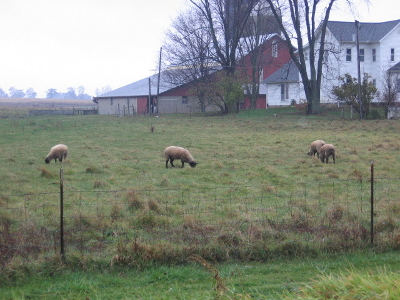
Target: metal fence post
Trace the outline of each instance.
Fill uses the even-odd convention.
[[[63,207],[63,169],[61,166],[60,171],[60,255],[63,262],[65,258],[64,247],[64,226]]]
[[[372,245],[374,242],[374,161],[372,161],[371,164],[371,190],[370,194],[371,198],[370,200],[371,204],[371,208],[370,223],[371,221],[370,228],[370,236],[371,240],[370,241]]]

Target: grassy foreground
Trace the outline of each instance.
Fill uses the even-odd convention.
[[[0,285],[0,298],[13,300],[22,299],[158,299],[296,299],[375,299],[396,299],[400,296],[398,286],[400,278],[400,259],[397,252],[381,254],[362,253],[314,259],[295,259],[262,263],[240,262],[212,266],[218,271],[218,281],[214,278],[214,273],[200,264],[192,263],[182,266],[156,266],[141,271],[129,269],[93,271],[76,271],[57,269],[40,271],[34,276],[27,276],[19,279],[9,285]]]

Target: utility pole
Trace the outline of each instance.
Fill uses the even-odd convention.
[[[149,94],[148,98],[147,113],[150,114],[151,112],[150,113],[151,99],[151,79],[149,76],[148,80]]]
[[[359,38],[359,21],[357,20],[355,21],[356,31],[356,41],[357,57],[357,61],[358,81],[358,96],[360,115],[360,120],[364,119],[363,118],[363,108],[361,90],[361,80],[360,61],[360,57]]]
[[[153,113],[158,114],[159,98],[159,92],[161,71],[161,64],[162,52],[162,48],[161,46],[160,51],[159,64],[158,77],[157,92],[157,96],[156,111]],[[154,103],[153,104],[154,106]]]

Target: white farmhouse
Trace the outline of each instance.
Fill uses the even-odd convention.
[[[400,62],[400,20],[378,23],[359,23],[358,34],[361,78],[364,73],[368,73],[372,82],[376,85],[378,91],[382,91],[386,72]],[[356,78],[358,77],[357,64],[357,30],[355,22],[329,21],[327,27],[326,41],[324,57],[324,62],[323,81],[321,87],[321,103],[331,103],[336,101],[331,94],[332,87],[342,84],[338,77],[343,76],[347,73]],[[295,82],[295,76],[290,68],[296,69],[295,64],[284,67],[273,74],[264,81],[267,87],[268,93],[267,99],[270,106],[283,105],[290,105],[293,99],[297,102],[305,98],[304,92],[300,80],[300,76],[296,76],[299,81]],[[306,45],[305,50],[306,55],[308,50]]]

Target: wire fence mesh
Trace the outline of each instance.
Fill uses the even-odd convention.
[[[170,245],[176,247],[197,248],[206,247],[213,243],[221,246],[244,247],[264,241],[264,244],[299,239],[302,243],[319,244],[345,242],[357,247],[369,243],[373,233],[375,243],[396,245],[400,243],[399,223],[400,219],[400,178],[379,178],[373,180],[372,189],[370,180],[337,180],[308,183],[303,182],[283,185],[239,186],[204,188],[105,191],[63,191],[63,216],[60,220],[60,193],[44,193],[1,196],[0,233],[0,254],[4,260],[15,255],[37,255],[44,252],[59,254],[61,235],[65,240],[66,253],[73,253],[111,256],[121,241],[138,241],[149,246]],[[61,220],[64,227],[60,231]],[[370,203],[373,198],[373,211]]]

